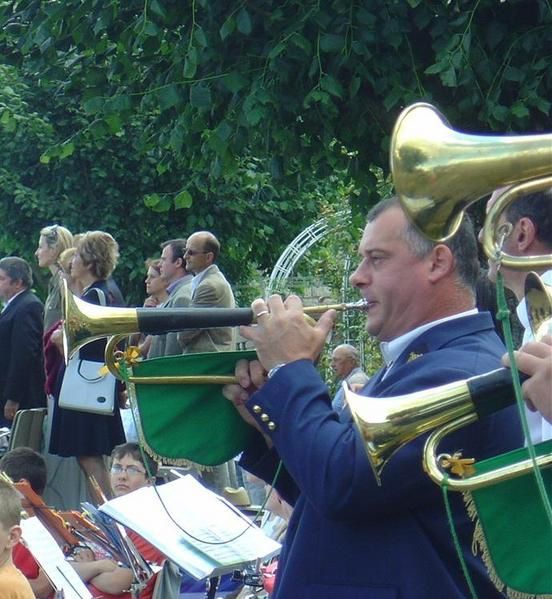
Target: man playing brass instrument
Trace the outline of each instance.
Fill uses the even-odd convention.
[[[500,217],[499,224],[511,224],[511,230],[504,240],[503,251],[509,255],[518,257],[539,256],[552,254],[552,188],[526,195],[511,203]],[[525,281],[529,271],[500,266],[503,277],[504,285],[514,293],[518,302],[517,315],[524,328],[523,344],[534,340],[528,319],[525,297]],[[552,424],[542,419],[538,413],[528,411],[527,418],[533,443],[538,443],[552,438]],[[508,188],[502,188],[495,191],[487,203],[488,212]],[[488,278],[495,282],[498,265],[494,260],[489,260]],[[537,272],[545,285],[552,285],[552,270]]]
[[[284,466],[275,485],[281,495],[295,507],[279,562],[275,599],[295,597],[323,599],[392,598],[425,599],[432,597],[461,598],[471,596],[452,542],[440,489],[422,471],[423,437],[404,445],[389,462],[378,486],[364,451],[363,441],[347,411],[339,415],[331,409],[328,391],[314,365],[332,327],[336,313],[326,312],[312,329],[304,322],[300,298],[291,295],[284,303],[279,296],[254,301],[252,306],[259,325],[242,328],[242,335],[254,342],[260,361],[238,364],[236,373],[241,385],[226,386],[225,393],[244,417],[261,432],[243,454],[241,465],[270,483],[280,459]],[[489,314],[475,311],[474,287],[477,274],[477,246],[472,227],[465,221],[457,234],[445,243],[429,242],[410,225],[396,197],[378,204],[370,213],[359,248],[361,262],[350,279],[367,301],[367,331],[380,340],[387,366],[372,377],[361,393],[371,397],[397,396],[463,379],[498,368],[504,349],[495,331]],[[446,451],[463,450],[465,456],[479,459],[521,446],[522,439],[514,409],[507,408],[448,437]],[[450,497],[459,542],[477,591],[485,599],[501,596],[488,578],[484,566],[471,552],[473,528],[457,493]]]

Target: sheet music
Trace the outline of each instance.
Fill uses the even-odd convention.
[[[190,475],[155,488],[146,487],[129,494],[112,500],[101,506],[100,510],[135,531],[165,554],[170,559],[197,579],[229,572],[243,564],[271,557],[279,552],[280,545],[268,537],[257,527],[223,503],[217,495],[204,487]],[[156,489],[161,497],[164,507],[156,493]]]
[[[65,599],[92,599],[92,595],[71,566],[66,560],[61,550],[54,539],[43,525],[36,517],[21,520],[23,532],[22,536],[29,550],[56,590],[63,590]]]

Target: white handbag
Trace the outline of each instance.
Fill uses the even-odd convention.
[[[113,415],[116,389],[116,378],[110,373],[101,374],[102,362],[80,359],[78,355],[69,360],[63,378],[58,404],[60,408],[103,415]]]

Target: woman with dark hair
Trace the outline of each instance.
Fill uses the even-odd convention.
[[[117,387],[115,406],[113,415],[99,415],[60,408],[58,402],[62,379],[62,375],[58,379],[50,445],[50,452],[65,457],[74,456],[90,482],[92,476],[107,498],[111,496],[109,475],[104,462],[104,456],[108,456],[116,445],[123,443],[125,439],[117,398],[121,388]],[[83,288],[81,299],[94,304],[109,306],[121,304],[114,296],[107,282],[115,267],[119,256],[117,243],[111,235],[102,231],[88,231],[79,238],[71,266],[71,275]],[[98,362],[99,368],[104,361],[105,340],[97,340],[80,349],[79,358]]]

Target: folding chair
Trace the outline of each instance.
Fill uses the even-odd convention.
[[[40,453],[42,447],[43,429],[44,419],[47,413],[47,408],[31,408],[33,409],[20,410],[16,413],[11,430],[8,451],[21,446],[29,447]]]

